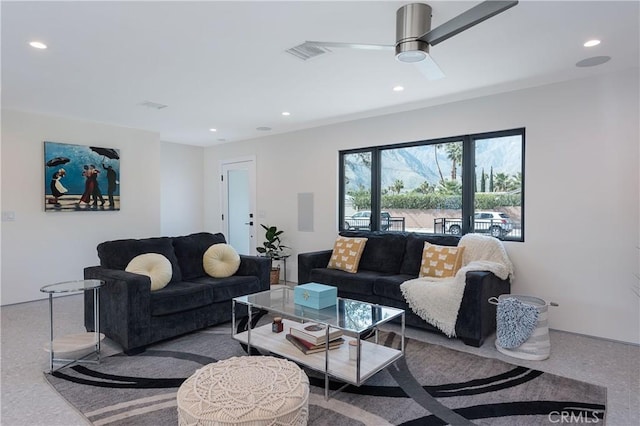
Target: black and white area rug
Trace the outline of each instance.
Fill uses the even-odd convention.
[[[438,346],[406,338],[406,357],[373,377],[360,387],[350,386],[324,401],[324,377],[307,369],[311,384],[309,425],[407,425],[551,425],[559,422],[562,417],[591,423],[604,424],[606,409],[606,388]],[[177,425],[176,393],[182,382],[202,366],[226,358],[245,355],[239,344],[230,337],[228,329],[212,328],[155,345],[136,356],[116,355],[104,358],[99,365],[87,364],[66,368],[45,377],[58,392],[94,425]],[[399,338],[391,333],[381,336],[387,345],[399,346]],[[332,389],[337,389],[343,384],[331,382]]]

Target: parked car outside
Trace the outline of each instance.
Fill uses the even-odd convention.
[[[507,234],[513,230],[513,222],[507,214],[501,212],[487,211],[479,211],[474,214],[474,232],[479,233],[488,233],[492,236],[498,238],[504,238]],[[461,227],[462,223],[461,219],[445,219],[448,224],[446,231],[447,232],[454,235],[460,235],[462,231]]]
[[[347,218],[345,218],[344,227],[345,230],[370,230],[370,225],[371,211],[360,211]],[[389,229],[391,221],[391,216],[389,212],[385,211],[381,212],[380,225],[381,230],[385,231]]]

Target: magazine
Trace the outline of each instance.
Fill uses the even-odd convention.
[[[286,339],[290,342],[297,348],[306,355],[325,351],[325,345],[315,345],[307,346],[310,344],[308,342],[304,342],[301,340],[290,334],[286,334]],[[340,338],[341,339],[330,342],[329,349],[330,350],[339,348],[344,342],[344,339]]]
[[[325,345],[324,341],[322,344],[315,345],[303,339],[293,336],[294,337],[301,343],[307,347],[309,349],[317,349],[319,348],[324,349]],[[337,346],[341,345],[345,341],[341,336],[340,338],[330,341],[329,344],[330,347]]]
[[[321,345],[325,343],[326,337],[326,326],[322,324],[310,323],[289,323],[290,327],[289,333],[314,345]],[[335,340],[341,337],[343,334],[342,330],[335,328],[330,328],[329,341]]]

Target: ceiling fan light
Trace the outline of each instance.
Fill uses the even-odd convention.
[[[396,54],[396,59],[401,62],[408,63],[415,63],[420,62],[426,59],[429,51],[429,45],[421,40],[408,40],[396,44],[395,50]]]
[[[418,50],[413,51],[407,51],[401,52],[396,55],[396,59],[401,62],[408,63],[414,63],[419,62],[424,60],[427,56],[425,52]]]

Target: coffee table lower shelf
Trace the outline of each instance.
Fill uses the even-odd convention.
[[[324,370],[326,364],[325,351],[306,355],[286,340],[289,320],[284,320],[284,331],[280,333],[272,332],[271,323],[251,330],[251,346],[282,356],[297,363],[344,382],[359,386],[369,378],[382,370],[404,355],[401,350],[366,341],[361,341],[360,373],[358,376],[356,360],[349,360],[348,340],[355,340],[355,338],[344,336],[345,342],[339,348],[328,351],[329,361],[328,370]],[[248,345],[248,331],[244,331],[233,336],[234,339]],[[327,396],[327,388],[324,395]]]

